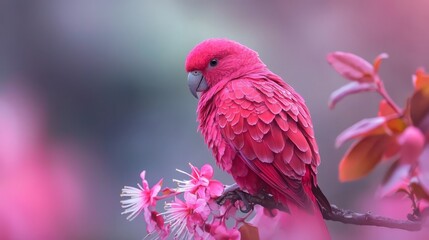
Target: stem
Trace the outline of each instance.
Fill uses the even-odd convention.
[[[375,77],[375,81],[377,85],[377,91],[386,101],[395,111],[396,113],[401,114],[402,114],[402,110],[392,99],[387,92],[382,81],[381,80],[378,75],[376,76]]]

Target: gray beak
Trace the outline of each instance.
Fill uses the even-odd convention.
[[[198,99],[198,97],[197,92],[201,92],[208,89],[207,83],[204,77],[201,72],[202,71],[193,71],[188,73],[188,86],[190,90],[194,97]]]

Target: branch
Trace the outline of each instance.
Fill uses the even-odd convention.
[[[359,213],[349,210],[339,208],[335,205],[331,204],[331,211],[321,207],[321,211],[324,219],[348,224],[384,227],[389,228],[400,229],[410,231],[421,231],[423,218],[429,215],[429,208],[425,209],[420,216],[410,216],[409,219],[417,219],[415,220],[401,220],[375,215],[369,212],[365,213]],[[288,212],[288,208],[280,203],[276,202],[272,196],[268,195],[264,195],[254,196],[239,189],[227,192],[216,200],[219,205],[223,205],[228,200],[235,202],[241,200],[244,206],[244,208],[239,209],[243,212],[248,212],[252,210],[255,204],[260,205],[268,209],[277,209],[283,211]]]
[[[421,230],[422,226],[422,222],[419,220],[414,221],[408,220],[401,220],[389,218],[381,216],[375,215],[369,212],[365,213],[359,213],[339,208],[335,205],[331,204],[332,211],[330,212],[323,208],[322,209],[322,214],[324,219],[334,221],[341,222],[347,224],[374,226],[399,229],[411,231],[417,231]]]

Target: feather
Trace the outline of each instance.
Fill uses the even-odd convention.
[[[281,153],[285,146],[285,140],[281,129],[275,124],[271,124],[271,127],[270,132],[268,132],[265,136],[264,141],[272,152],[277,153]]]
[[[258,115],[259,119],[263,121],[264,123],[269,124],[272,122],[275,116],[275,115],[268,111],[264,111],[266,112],[263,112]]]
[[[261,141],[262,142],[252,141],[251,144],[253,145],[251,145],[259,161],[266,163],[272,163],[274,159],[274,154],[267,146],[265,142]]]
[[[307,140],[304,136],[301,131],[295,131],[297,132],[289,131],[287,134],[289,138],[295,145],[299,150],[303,151],[307,151],[309,150],[309,146]]]

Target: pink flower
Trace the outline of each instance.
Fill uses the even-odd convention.
[[[189,192],[197,195],[206,199],[219,197],[222,193],[224,189],[223,185],[220,181],[212,179],[213,175],[213,168],[208,164],[202,166],[201,171],[197,168],[190,164],[189,164],[192,170],[191,174],[185,172],[181,170],[176,170],[187,175],[191,177],[191,180],[184,180],[182,181],[174,179],[176,180],[173,180],[179,184],[178,192]]]
[[[126,218],[131,221],[143,210],[151,206],[155,206],[157,201],[156,197],[159,192],[161,188],[162,183],[162,179],[156,184],[151,188],[149,188],[149,184],[145,179],[145,171],[142,171],[140,175],[142,179],[142,186],[138,183],[138,188],[126,186],[122,189],[121,197],[129,197],[129,199],[123,200],[121,202],[122,206],[125,210],[120,214],[128,214],[130,215]]]
[[[162,213],[165,217],[167,223],[171,225],[172,232],[175,232],[175,238],[181,238],[186,239],[196,232],[196,229],[203,227],[210,213],[210,209],[209,209],[205,199],[196,197],[198,196],[189,192],[185,192],[184,195],[185,202],[176,197],[174,201],[165,205],[166,212]]]
[[[216,222],[217,223],[213,223],[210,230],[210,234],[217,240],[237,240],[241,239],[241,235],[239,231],[236,228],[228,229],[224,223],[220,223]]]
[[[160,238],[161,239],[165,239],[169,236],[170,230],[170,225],[166,224],[164,224],[164,219],[159,213],[155,211],[145,210],[144,212],[144,216],[147,227],[146,228],[148,233],[151,234],[157,234],[157,235],[156,239]]]

